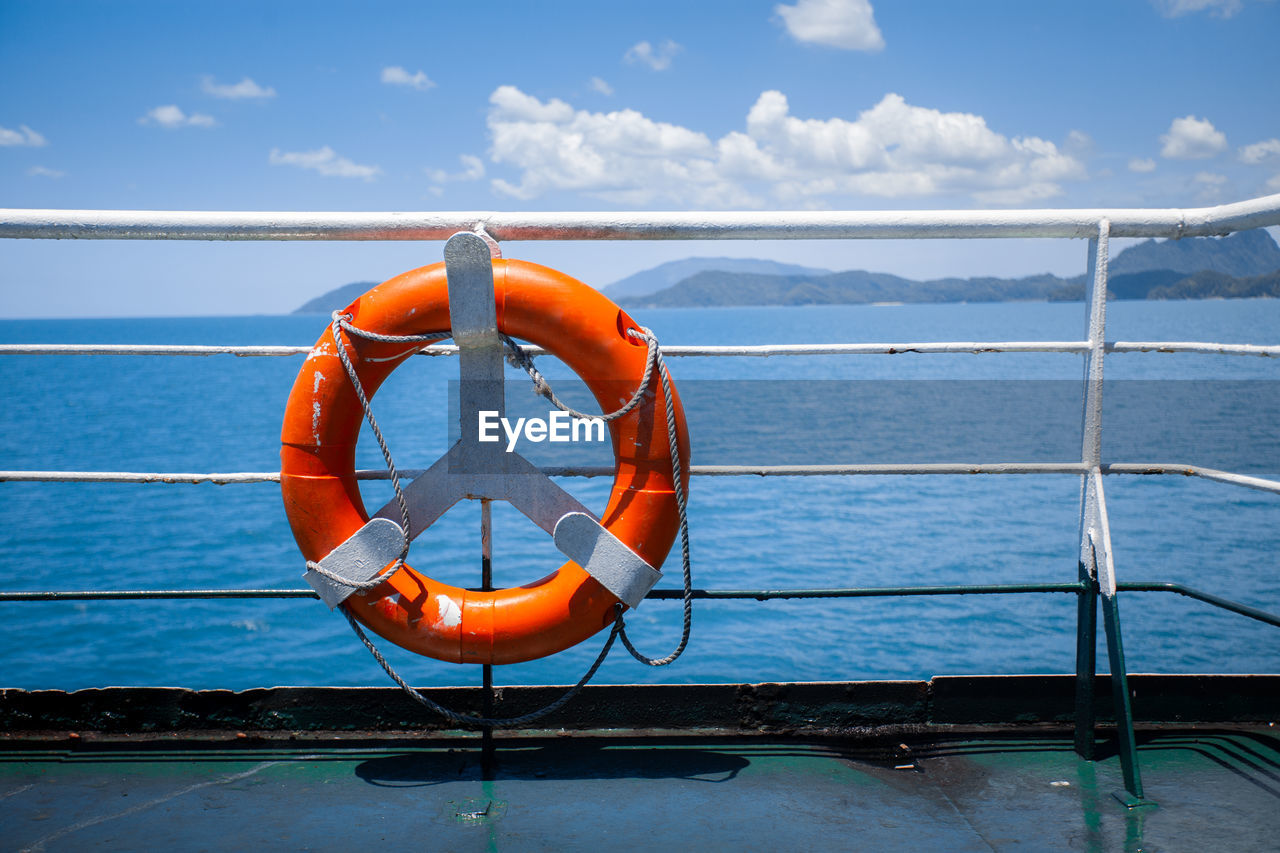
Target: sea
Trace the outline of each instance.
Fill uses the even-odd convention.
[[[687,412],[694,464],[1071,462],[1080,459],[1083,359],[1079,354],[904,354],[668,360]],[[1074,582],[1077,572],[1080,477],[1053,475],[693,477],[688,501],[694,587],[707,589],[764,589]],[[643,667],[617,646],[595,678],[601,684],[913,679],[949,674],[1062,673],[1074,671],[1076,600],[1068,593],[769,601],[696,601],[688,650],[670,667]],[[268,472],[279,470],[280,418],[303,357],[0,356],[5,415],[0,420],[0,468],[19,471]],[[390,683],[341,617],[316,600],[0,601],[0,687],[72,689],[119,685],[241,689],[277,685],[382,685]],[[304,588],[302,564],[275,485],[22,483],[0,481],[0,590]],[[1138,353],[1106,356],[1104,461],[1190,463],[1280,478],[1280,360],[1255,357]],[[1104,478],[1117,575],[1121,581],[1171,581],[1280,613],[1280,496],[1192,477],[1115,475]],[[636,312],[665,344],[1082,340],[1086,313],[1080,302],[673,309]],[[1280,672],[1280,630],[1168,592],[1120,595],[1124,647],[1131,672]],[[0,321],[2,343],[311,344],[326,331],[327,317],[303,316]],[[426,468],[444,452],[458,429],[450,402],[458,360],[419,356],[397,370],[372,402],[399,468]],[[1280,344],[1280,300],[1109,303],[1107,339]],[[479,584],[479,508],[464,501],[414,542],[409,562],[428,574],[466,587]],[[549,538],[505,503],[494,511],[494,577],[498,587],[534,581],[563,562]],[[599,653],[604,633],[560,655],[494,669],[498,684],[573,684]],[[680,602],[648,600],[627,617],[632,642],[650,656],[666,655],[680,638]],[[425,659],[383,643],[392,664],[414,685],[478,685],[480,668]],[[560,483],[597,511],[608,494],[609,478],[563,478]],[[540,405],[523,373],[508,372],[509,406]],[[373,469],[385,463],[365,430],[357,466]],[[578,393],[563,365],[540,359],[554,386]],[[366,505],[380,507],[392,495],[386,481],[363,485]],[[664,565],[663,589],[680,587],[678,548]],[[587,446],[571,461],[607,465],[610,456]],[[543,463],[551,447],[518,446]]]

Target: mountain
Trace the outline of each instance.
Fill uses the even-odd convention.
[[[991,277],[940,279],[920,282],[889,274],[856,270],[840,272],[758,259],[700,257],[668,262],[620,280],[604,288],[605,294],[629,307],[688,307],[734,305],[785,305],[902,302],[1081,301],[1086,293],[1084,275],[1064,279],[1047,273],[1009,280]],[[1112,299],[1182,299],[1280,296],[1280,248],[1264,228],[1218,238],[1204,237],[1175,240],[1148,240],[1118,252],[1109,262],[1109,292]],[[344,306],[373,286],[371,281],[344,285],[306,303],[293,313],[329,313]]]
[[[1240,278],[1234,277],[1215,271],[1201,271],[1170,285],[1151,289],[1146,298],[1153,299],[1228,298],[1241,298],[1280,297],[1280,270],[1264,275]]]
[[[1124,274],[1112,274],[1108,271],[1108,289],[1110,298],[1121,299],[1146,299],[1153,290],[1170,286],[1186,277],[1186,273],[1168,269],[1154,269]],[[1084,298],[1084,276],[1080,280],[1080,299]]]
[[[1170,270],[1187,274],[1210,270],[1241,278],[1264,275],[1280,269],[1280,248],[1265,229],[1254,229],[1219,238],[1207,237],[1159,241],[1151,239],[1125,249],[1109,262],[1108,269],[1111,275],[1157,270]]]
[[[621,299],[629,307],[686,307],[728,305],[860,304],[879,302],[975,302],[1036,300],[1081,301],[1086,293],[1084,275],[1066,279],[1046,274],[1015,279],[989,278],[951,278],[919,282],[887,274],[856,271],[820,274],[739,274],[718,270],[705,270],[652,294]],[[1246,296],[1268,296],[1274,293],[1273,273],[1280,270],[1280,249],[1267,231],[1260,229],[1220,238],[1193,238],[1161,241],[1149,240],[1118,252],[1109,265],[1109,291],[1111,298],[1134,299],[1234,298]]]
[[[1112,299],[1183,299],[1260,297],[1275,296],[1274,275],[1280,268],[1280,249],[1265,228],[1237,233],[1223,238],[1193,238],[1181,240],[1148,240],[1121,251],[1108,265],[1108,293]],[[1079,276],[1066,287],[1050,296],[1055,301],[1083,301],[1086,290],[1084,276]]]
[[[622,279],[601,288],[612,299],[620,301],[630,296],[641,295],[661,290],[703,270],[714,269],[740,273],[819,275],[831,274],[828,270],[759,259],[695,257],[666,263]],[[328,314],[349,304],[356,298],[374,286],[377,282],[357,282],[335,288],[307,302],[291,313],[298,314]]]
[[[1069,285],[1069,280],[1046,274],[1016,279],[982,278],[952,278],[918,282],[888,274],[853,271],[815,276],[795,275],[777,276],[754,274],[736,274],[713,270],[696,274],[673,286],[649,295],[622,301],[629,307],[688,307],[764,305],[853,304],[896,302],[977,302],[1046,300],[1053,293]]]
[[[294,311],[293,314],[322,314],[329,315],[334,311],[345,307],[378,283],[376,282],[355,282],[335,288],[318,297],[312,299]]]
[[[1154,291],[1171,286],[1187,278],[1186,273],[1165,269],[1158,269],[1111,276],[1109,268],[1108,291],[1110,299],[1141,300],[1150,298],[1150,294]],[[1078,276],[1065,286],[1049,295],[1050,301],[1084,301],[1086,292],[1085,276]]]
[[[666,263],[619,280],[600,289],[612,299],[618,300],[655,293],[698,273],[709,270],[716,270],[733,273],[780,275],[825,275],[832,271],[767,260],[756,259],[695,257]]]

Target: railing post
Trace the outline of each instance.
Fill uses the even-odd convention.
[[[1106,315],[1110,223],[1105,218],[1099,222],[1098,237],[1089,241],[1088,344],[1082,422],[1082,461],[1089,471],[1082,479],[1078,573],[1083,588],[1079,596],[1077,634],[1076,709],[1075,748],[1082,757],[1091,760],[1095,757],[1094,685],[1096,678],[1096,631],[1097,601],[1101,597],[1122,770],[1128,797],[1118,797],[1129,807],[1144,804],[1129,694],[1118,605],[1114,562],[1101,471],[1101,444]]]
[[[1117,792],[1116,797],[1129,808],[1147,804],[1143,797],[1143,789],[1136,751],[1136,743],[1119,614],[1115,570],[1104,490],[1100,470],[1089,475],[1093,483],[1097,513],[1091,522],[1087,533],[1097,575],[1097,588],[1102,607],[1107,646],[1119,754],[1127,797]]]
[[[1082,591],[1078,594],[1077,625],[1074,746],[1078,755],[1087,760],[1094,760],[1096,753],[1094,698],[1094,686],[1096,667],[1097,603],[1096,566],[1081,561],[1078,566]]]
[[[481,499],[481,591],[492,591],[492,501],[488,499]],[[494,781],[496,768],[496,753],[492,726],[485,725],[481,730],[481,771],[483,781]],[[486,663],[482,665],[482,702],[481,715],[488,720],[494,717],[495,701],[492,664]]]
[[[1096,671],[1097,559],[1088,543],[1089,521],[1096,511],[1096,497],[1091,476],[1086,472],[1081,478],[1078,568],[1078,576],[1082,589],[1078,596],[1075,707],[1075,749],[1081,757],[1091,761],[1095,756],[1094,684]],[[1088,243],[1086,304],[1087,308],[1086,335],[1089,347],[1085,355],[1085,384],[1082,408],[1082,462],[1092,471],[1100,466],[1100,446],[1103,362],[1105,354],[1106,259],[1109,224],[1105,220],[1099,224],[1099,237],[1091,238]],[[1099,265],[1102,269],[1099,289]]]
[[[1124,657],[1124,641],[1120,634],[1120,603],[1116,597],[1115,559],[1111,551],[1111,530],[1107,520],[1107,501],[1102,486],[1102,474],[1098,471],[1092,474],[1094,493],[1097,497],[1098,515],[1089,529],[1089,545],[1092,549],[1098,573],[1098,594],[1102,602],[1102,623],[1107,635],[1107,658],[1111,671],[1111,696],[1116,718],[1116,737],[1120,751],[1120,770],[1124,777],[1124,785],[1129,797],[1117,793],[1116,798],[1130,808],[1146,804],[1142,794],[1142,775],[1138,769],[1138,746],[1133,729],[1133,707],[1129,700],[1129,676]]]

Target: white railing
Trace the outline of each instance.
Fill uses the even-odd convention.
[[[918,342],[896,343],[746,345],[663,345],[662,350],[665,357],[704,357],[708,356],[763,357],[925,353],[1088,353],[1090,341],[1022,341],[1016,342]],[[307,354],[312,348],[307,346],[261,346],[98,344],[0,344],[0,355],[145,355],[204,356],[226,354],[244,357],[277,357]],[[1141,342],[1115,341],[1104,344],[1106,353],[1149,352],[1248,355],[1263,357],[1280,357],[1280,346],[1266,346],[1204,342]],[[427,356],[457,355],[456,345],[432,345],[422,348],[421,354]],[[535,356],[546,354],[543,348],[525,345],[523,350]]]
[[[1177,474],[1194,476],[1280,494],[1280,481],[1226,472],[1186,463],[1102,463],[1100,456],[1102,375],[1106,353],[1158,352],[1280,357],[1280,346],[1178,341],[1105,341],[1105,320],[1108,244],[1111,237],[1179,237],[1226,234],[1239,230],[1280,224],[1280,194],[1231,204],[1202,208],[973,211],[865,211],[578,213],[508,213],[486,212],[392,213],[224,212],[0,209],[0,238],[174,240],[442,240],[461,230],[481,231],[498,240],[894,239],[901,238],[1089,238],[1089,339],[1076,341],[930,342],[662,347],[666,357],[764,357],[931,353],[1074,353],[1086,356],[1082,457],[1079,463],[903,464],[752,466],[693,466],[695,476],[772,475],[782,476],[914,474],[1073,474],[1086,476],[1081,535],[1082,561],[1089,548],[1086,516],[1099,511],[1091,474]],[[306,346],[256,346],[0,344],[0,355],[113,355],[282,357],[309,353]],[[89,482],[252,483],[278,480],[276,472],[194,473],[154,472],[0,471],[0,481]],[[554,469],[561,475],[598,476],[608,473],[605,468]],[[423,350],[426,355],[456,355],[454,345],[434,345]],[[360,471],[360,479],[379,479],[385,472]],[[1092,518],[1096,527],[1106,528],[1106,518]]]
[[[927,211],[645,212],[556,212],[534,213],[476,212],[232,212],[0,209],[0,238],[194,240],[346,240],[401,241],[444,240],[458,231],[484,231],[497,240],[913,239],[926,238],[1093,238],[1101,221],[1110,221],[1110,237],[1180,237],[1224,235],[1235,231],[1280,224],[1279,194],[1231,204],[1202,208]]]
[[[667,356],[760,357],[920,353],[1054,352],[1082,354],[1085,361],[1080,461],[1047,464],[1025,463],[887,465],[693,466],[692,474],[708,476],[769,475],[1071,474],[1082,477],[1079,536],[1081,613],[1077,627],[1077,750],[1092,755],[1092,691],[1096,597],[1101,597],[1118,719],[1122,725],[1121,750],[1127,789],[1140,796],[1116,595],[1117,590],[1102,474],[1172,474],[1189,475],[1279,494],[1280,482],[1187,464],[1103,463],[1101,456],[1103,371],[1106,354],[1133,352],[1206,353],[1280,358],[1280,345],[1105,340],[1109,244],[1112,237],[1183,237],[1217,235],[1280,224],[1280,194],[1232,204],[1200,208],[977,211],[785,212],[518,213],[481,212],[398,213],[197,212],[0,209],[0,238],[171,240],[408,241],[443,240],[460,231],[475,231],[499,240],[593,240],[1055,238],[1088,238],[1088,338],[1080,341],[877,343],[743,346],[675,346],[663,348]],[[32,345],[0,344],[0,355],[26,355],[289,356],[307,353],[310,347],[269,346]],[[278,480],[277,472],[217,473],[0,471],[0,481],[82,482],[251,483]],[[599,476],[609,469],[547,469],[552,474]],[[453,354],[457,348],[441,345],[428,348],[432,355]],[[361,471],[361,479],[383,478],[385,472]]]
[[[662,351],[669,357],[717,356],[762,357],[920,353],[1074,352],[1086,356],[1082,461],[1064,464],[731,466],[695,466],[692,473],[706,475],[928,474],[1179,473],[1280,493],[1280,481],[1223,472],[1192,464],[1102,463],[1100,453],[1102,376],[1105,354],[1136,352],[1195,353],[1280,357],[1280,346],[1177,341],[1105,341],[1105,320],[1108,244],[1111,237],[1179,237],[1226,234],[1239,230],[1280,224],[1279,194],[1231,204],[1202,208],[934,211],[547,213],[454,212],[394,213],[223,212],[0,209],[0,238],[53,239],[224,240],[441,240],[461,230],[481,231],[498,240],[895,239],[1056,237],[1089,239],[1089,338],[1081,341],[930,342],[723,346],[667,346]],[[3,344],[0,355],[294,356],[310,351],[308,346],[246,346]],[[273,472],[213,473],[0,471],[0,481],[227,483],[265,482],[279,477]],[[1088,550],[1085,517],[1100,505],[1088,476],[1082,514],[1081,549]],[[423,350],[428,355],[455,355],[456,347],[440,344]],[[604,473],[593,469],[565,469],[556,473],[592,476]],[[381,472],[367,471],[361,478],[376,479]]]

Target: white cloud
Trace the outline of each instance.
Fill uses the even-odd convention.
[[[1072,129],[1068,134],[1063,147],[1063,149],[1076,154],[1086,154],[1094,149],[1094,141],[1090,135],[1083,131],[1076,129]]]
[[[1031,137],[1009,139],[991,130],[979,115],[946,112],[909,105],[901,96],[891,93],[856,119],[801,120],[790,115],[787,100],[779,91],[763,92],[747,117],[748,138],[788,177],[787,184],[799,194],[838,192],[889,197],[918,196],[952,192],[983,193],[986,202],[1010,203],[1050,197],[1059,193],[1058,180],[1084,177],[1083,164],[1043,139]]]
[[[1054,197],[1062,191],[1054,184],[1037,183],[1009,189],[985,190],[974,192],[973,196],[980,204],[992,206],[1017,206]]]
[[[177,105],[162,105],[154,108],[138,120],[140,124],[160,126],[169,129],[175,129],[183,127],[212,127],[216,125],[216,121],[210,115],[195,113],[188,116]]]
[[[15,146],[42,147],[48,143],[43,136],[26,125],[21,125],[17,131],[0,126],[0,146]]]
[[[289,165],[312,170],[326,176],[361,178],[365,180],[371,180],[382,172],[378,167],[357,164],[347,158],[341,157],[328,145],[314,151],[294,152],[284,152],[273,148],[268,159],[272,165]]]
[[[1252,165],[1259,164],[1271,158],[1280,156],[1280,139],[1273,138],[1242,147],[1237,154],[1241,162]]]
[[[436,183],[479,180],[484,177],[486,173],[484,165],[479,157],[464,154],[458,157],[463,167],[461,171],[454,173],[449,173],[444,170],[430,169],[425,170],[429,178]]]
[[[1227,141],[1225,135],[1216,129],[1208,119],[1200,119],[1189,115],[1173,120],[1167,133],[1159,137],[1163,145],[1161,152],[1162,157],[1174,159],[1202,159],[1214,156],[1227,148]]]
[[[65,171],[57,170],[38,165],[34,165],[26,170],[27,176],[40,177],[46,177],[54,179],[65,177],[67,173]]]
[[[605,81],[599,77],[591,77],[589,85],[592,90],[606,96],[612,96],[615,90]]]
[[[217,98],[234,100],[243,99],[266,99],[276,97],[276,92],[273,87],[262,87],[246,75],[238,84],[218,84],[211,75],[205,75],[202,79],[202,89],[205,93]]]
[[[1201,188],[1198,194],[1199,199],[1210,201],[1220,198],[1225,195],[1224,191],[1228,186],[1228,179],[1225,175],[1203,171],[1194,175],[1193,182]]]
[[[683,47],[668,38],[656,49],[647,41],[642,41],[628,49],[624,55],[624,60],[630,64],[645,64],[655,71],[663,71],[670,67],[675,55],[681,51]]]
[[[494,162],[519,168],[519,182],[494,179],[495,190],[526,200],[551,191],[577,191],[620,203],[642,205],[660,200],[698,206],[762,206],[771,200],[786,205],[815,206],[828,196],[914,197],[962,193],[988,203],[1015,204],[1059,195],[1060,181],[1085,177],[1084,164],[1050,142],[1034,137],[1009,138],[990,129],[980,116],[940,111],[911,105],[894,93],[854,118],[802,119],[791,115],[786,97],[778,91],[765,91],[747,113],[745,132],[734,131],[717,140],[690,129],[653,120],[636,111],[588,112],[554,99],[544,103],[510,85],[493,92],[488,120]]]
[[[526,200],[552,190],[577,190],[622,200],[668,195],[664,188],[686,185],[696,197],[707,197],[709,187],[718,184],[711,172],[715,148],[705,135],[674,125],[653,121],[632,109],[600,114],[576,110],[557,98],[544,103],[512,86],[501,86],[491,94],[488,124],[492,140],[492,160],[516,166],[522,170],[520,185],[496,179],[493,184],[498,191]]]
[[[1128,167],[1130,171],[1138,173],[1148,173],[1152,172],[1156,169],[1157,165],[1155,160],[1151,158],[1133,158],[1128,163]]]
[[[406,86],[419,91],[425,91],[437,86],[423,71],[419,70],[411,75],[405,68],[398,66],[383,67],[381,74],[381,81],[385,84]]]
[[[1169,18],[1173,18],[1208,10],[1217,17],[1230,18],[1242,9],[1242,0],[1152,0],[1153,4],[1162,16]]]
[[[774,11],[780,16],[789,34],[798,41],[818,44],[850,50],[879,51],[886,45],[874,18],[874,13],[869,0],[799,0],[794,6],[778,5]]]
[[[1267,189],[1277,192],[1280,192],[1280,174],[1277,174],[1268,181],[1266,185]]]

